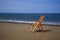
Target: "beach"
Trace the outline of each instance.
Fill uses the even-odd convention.
[[[29,31],[31,30],[29,30],[31,26],[31,24],[25,24],[21,23],[23,24],[19,23],[0,23],[0,40],[60,40],[60,26],[56,25],[43,25],[42,27],[44,28],[45,32],[44,33],[42,32],[37,32],[33,33]]]

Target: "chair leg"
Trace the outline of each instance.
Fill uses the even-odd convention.
[[[42,25],[40,25],[38,26],[39,30],[41,30],[43,33],[44,31]]]
[[[43,27],[40,27],[42,32],[44,32]]]

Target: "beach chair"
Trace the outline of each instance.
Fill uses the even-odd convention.
[[[44,31],[41,23],[43,22],[45,16],[41,16],[37,22],[36,20],[30,29],[31,33],[32,31],[33,33],[38,26],[38,29],[42,31],[43,33]]]

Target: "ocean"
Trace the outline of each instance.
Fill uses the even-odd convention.
[[[45,17],[43,22],[41,23],[44,24],[49,24],[56,25],[60,25],[60,13],[0,13],[0,22],[12,22],[25,23],[34,23],[34,21],[39,19],[41,15],[44,15]]]

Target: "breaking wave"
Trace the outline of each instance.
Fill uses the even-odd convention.
[[[31,24],[35,22],[33,21],[28,21],[16,20],[10,20],[0,19],[0,22],[7,22],[18,23],[27,23]],[[60,25],[60,23],[53,22],[43,21],[42,24],[46,24],[55,25]]]

